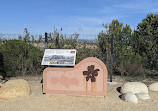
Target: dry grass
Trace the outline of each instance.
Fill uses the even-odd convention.
[[[97,44],[88,44],[88,43],[84,45],[80,43],[77,43],[77,45],[76,49],[79,49],[84,47],[85,46],[87,48],[92,49],[96,49],[99,48],[95,45]],[[38,48],[43,49],[45,48],[45,43],[35,43],[31,44]],[[48,47],[55,47],[55,45],[51,43],[48,43]],[[72,47],[70,45],[66,45],[63,47]]]

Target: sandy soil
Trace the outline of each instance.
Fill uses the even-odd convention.
[[[118,83],[117,85],[111,86],[108,85],[108,95],[105,97],[100,97],[82,96],[62,95],[42,95],[42,87],[40,82],[42,77],[27,77],[26,80],[30,83],[32,92],[30,96],[23,98],[8,100],[0,100],[0,111],[158,111],[158,92],[151,92],[150,90],[149,94],[151,98],[150,100],[139,100],[139,102],[138,104],[134,104],[130,103],[124,101],[119,98],[120,93],[117,90],[117,88],[121,86],[124,83]]]

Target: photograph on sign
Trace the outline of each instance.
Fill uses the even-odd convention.
[[[41,65],[46,65],[61,66],[73,66],[75,65],[76,55],[76,50],[74,49],[45,49],[44,55],[42,61]]]

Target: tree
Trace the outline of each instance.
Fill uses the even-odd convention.
[[[38,43],[42,42],[42,35],[39,35]]]
[[[1,33],[0,33],[0,44],[2,41],[3,34]]]
[[[67,38],[66,37],[64,38],[66,42],[65,41],[66,46],[64,46],[64,48],[75,49],[77,46],[77,41],[79,34],[76,33],[72,35]]]
[[[21,40],[22,42],[22,38],[21,34],[18,38],[18,40]]]
[[[68,37],[65,35],[65,37],[62,33],[62,29],[63,30],[61,27],[61,35],[56,28],[55,30],[54,28],[54,33],[52,33],[52,36],[54,36],[50,38],[53,45],[52,44],[51,48],[63,49],[61,48],[66,49],[64,48],[71,49],[75,49],[77,45],[77,41],[79,34],[76,33],[71,35]]]
[[[97,46],[98,46],[102,56],[102,59],[107,66],[108,69],[109,67],[109,63],[110,57],[109,59],[110,55],[109,57],[110,52],[109,54],[110,48],[109,50],[110,46],[110,42],[109,39],[110,39],[108,35],[107,33],[106,35],[106,33],[102,31],[102,32],[99,33],[97,41]]]
[[[32,39],[32,43],[36,42],[35,41],[34,37],[35,36],[31,35]]]
[[[110,59],[109,59],[111,55],[110,54],[111,45],[110,40],[111,42],[111,36],[113,36],[114,45],[113,49],[114,51],[113,56],[114,60],[113,65],[114,63],[114,69],[115,73],[118,73],[122,75],[135,75],[133,76],[140,74],[139,68],[140,70],[141,66],[141,58],[139,54],[135,54],[133,47],[131,47],[132,30],[131,30],[130,26],[126,24],[124,27],[122,22],[121,24],[118,20],[113,20],[111,24],[108,25],[110,26],[104,25],[107,30],[108,31],[99,33],[98,38],[98,44],[97,42],[100,51],[102,52],[103,59],[107,61],[106,62],[104,61],[106,64],[108,69],[109,65],[109,63]]]
[[[158,70],[158,16],[157,14],[153,15],[155,14],[148,14],[146,18],[142,20],[142,22],[138,24],[137,28],[138,29],[134,31],[133,38],[133,42],[132,46],[134,47],[135,51],[136,52],[140,54],[143,58],[143,66],[149,69]]]
[[[27,28],[24,28],[25,37],[24,38],[25,43],[26,42],[30,42],[30,33],[29,33]]]

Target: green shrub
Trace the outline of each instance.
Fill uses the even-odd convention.
[[[10,40],[8,41],[0,47],[0,53],[1,57],[0,62],[1,62],[0,64],[2,68],[0,70],[1,73],[6,73],[5,75],[9,77],[14,76],[24,75],[23,76],[26,74],[37,74],[39,73],[41,69],[41,65],[40,64],[42,59],[43,53],[38,49],[30,44],[24,42],[19,40]]]
[[[101,58],[99,53],[97,49],[92,49],[88,48],[87,49],[85,45],[82,46],[84,47],[77,49],[76,59],[76,63],[78,63],[84,59],[88,57],[92,57]]]
[[[138,82],[139,81],[140,82],[144,80],[145,79],[139,76],[135,77],[127,76],[129,77],[125,76],[125,80],[131,82]]]
[[[158,79],[158,71],[157,70],[153,70],[147,69],[146,74],[147,72],[146,76],[149,78],[156,79]]]

